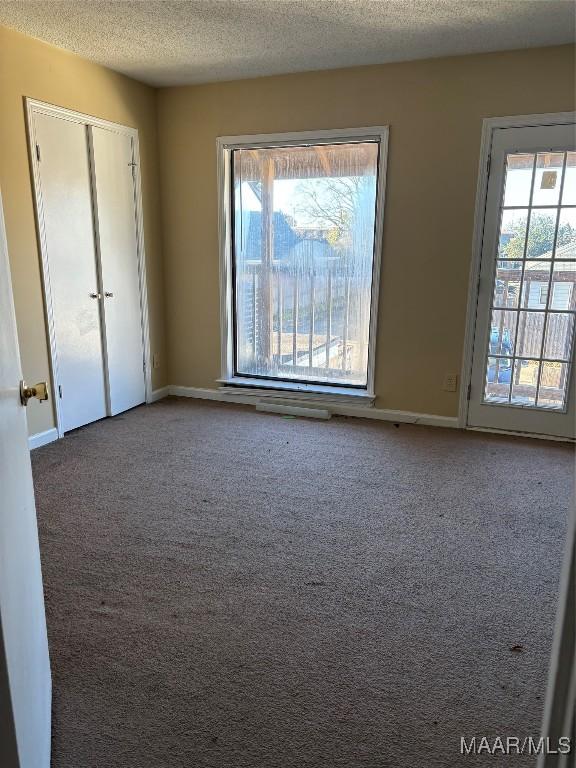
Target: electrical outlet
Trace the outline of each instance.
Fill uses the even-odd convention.
[[[152,362],[154,370],[155,369],[159,369],[160,367],[160,357],[158,353],[154,353],[152,357]]]
[[[447,392],[456,392],[458,384],[458,374],[446,374],[444,378],[443,385],[442,389]]]

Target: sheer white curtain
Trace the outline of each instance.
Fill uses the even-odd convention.
[[[367,374],[378,157],[379,147],[375,141],[326,145],[238,149],[233,152],[235,347],[236,374],[242,375],[364,387],[367,383]]]

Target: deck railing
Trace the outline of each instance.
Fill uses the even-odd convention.
[[[370,276],[358,273],[342,259],[331,258],[309,267],[274,261],[270,269],[264,269],[260,262],[245,262],[236,282],[240,300],[237,305],[239,309],[240,339],[243,343],[242,353],[246,364],[258,369],[246,372],[260,373],[265,370],[294,378],[324,378],[353,379],[363,370],[362,358],[366,353],[357,339],[366,338],[359,331],[368,318]]]

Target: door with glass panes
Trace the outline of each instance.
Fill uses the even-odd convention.
[[[576,309],[576,140],[574,124],[496,129],[493,133],[484,225],[467,426],[506,430],[561,437],[575,438],[574,332]]]

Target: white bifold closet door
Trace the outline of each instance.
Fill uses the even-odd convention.
[[[35,123],[42,203],[41,217],[49,266],[49,285],[57,356],[55,376],[59,391],[53,394],[60,399],[61,429],[67,431],[104,417],[107,413],[106,390],[101,329],[101,307],[94,232],[90,170],[86,125],[37,113]]]
[[[133,154],[132,137],[97,127],[90,127],[94,175],[95,212],[102,283],[104,336],[109,395],[110,416],[145,402],[145,385],[143,371],[144,354],[142,340],[142,329],[137,251],[138,247],[135,214],[134,186],[132,172]]]
[[[39,189],[39,230],[44,233],[45,287],[50,299],[47,303],[48,313],[52,315],[54,362],[54,380],[58,387],[60,427],[64,432],[145,402],[144,357],[133,163],[133,138],[129,135],[37,112],[34,117]]]

